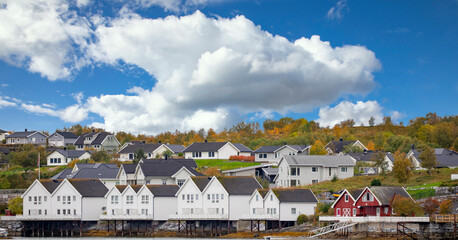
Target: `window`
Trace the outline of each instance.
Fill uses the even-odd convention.
[[[373,201],[374,200],[372,195],[368,192],[364,195],[363,201]]]
[[[34,196],[34,204],[36,205],[38,201],[37,198],[37,196]]]
[[[126,212],[127,215],[130,215],[130,209],[127,209]]]
[[[149,202],[149,196],[147,195],[142,195],[142,204],[148,204]]]
[[[57,201],[60,201],[60,196],[57,196]]]
[[[207,200],[210,200],[210,194],[207,194]]]
[[[225,199],[224,198],[224,194],[221,194],[221,200]]]
[[[74,194],[73,199],[73,201],[76,201],[76,196]]]
[[[256,201],[260,200],[258,199],[259,197],[257,194],[256,197]]]
[[[115,211],[116,210],[112,209],[112,215],[115,215]]]
[[[291,214],[296,214],[296,208],[291,208]]]
[[[29,202],[32,202],[32,198],[33,197],[29,196]]]
[[[270,200],[273,201],[273,195],[270,195]]]
[[[195,209],[191,208],[191,214],[194,214],[194,210]]]
[[[338,216],[342,215],[340,213],[342,212],[340,210],[342,209],[338,208],[336,210],[336,215]]]
[[[47,196],[45,196],[43,197],[45,202],[47,201]]]
[[[224,214],[224,208],[221,208],[221,214]]]
[[[278,153],[275,153],[275,158],[278,158]]]
[[[219,214],[219,208],[216,208],[216,214]]]
[[[267,208],[267,214],[270,214],[270,208]]]
[[[71,201],[70,203],[71,199],[71,196],[67,196],[67,204],[71,204]]]
[[[342,173],[346,173],[347,171],[347,167],[341,167],[341,171]]]
[[[355,208],[353,208],[353,216],[356,216],[357,209]]]
[[[126,204],[133,204],[133,195],[129,195],[127,196],[126,197]]]
[[[63,215],[66,215],[66,209],[63,209]]]
[[[215,194],[212,194],[212,203],[215,203]]]
[[[111,197],[111,204],[118,204],[118,196],[116,195],[112,196]]]
[[[148,209],[142,209],[141,212],[142,215],[148,215]]]
[[[185,200],[185,194],[182,194],[182,200]]]
[[[195,194],[195,199],[198,200],[198,194]]]
[[[387,215],[389,210],[388,206],[387,208],[386,206],[384,209],[384,214]]]
[[[312,167],[312,172],[318,172],[318,167]]]
[[[332,170],[331,167],[327,168],[329,169],[329,176],[333,175],[332,174]]]
[[[255,208],[251,209],[253,210],[253,214],[256,214],[256,209]]]
[[[42,197],[40,195],[38,198],[38,204],[41,204]]]
[[[202,153],[200,152],[193,152],[192,155],[192,157],[202,157]]]
[[[178,179],[177,181],[177,185],[180,187],[184,184],[185,180],[186,179]]]
[[[57,209],[57,214],[60,215],[60,209]]]
[[[349,200],[349,195],[347,194],[345,194],[345,202],[348,202]]]
[[[259,154],[259,158],[263,158],[263,154]]]
[[[263,158],[267,158],[267,154],[265,153],[264,152]]]
[[[76,209],[74,209],[74,215],[76,215]]]
[[[209,152],[209,157],[215,157],[215,152]]]
[[[46,216],[47,214],[47,210],[45,208],[44,213]]]
[[[167,185],[167,180],[166,179],[162,179],[162,185]]]
[[[313,179],[312,182],[312,184],[318,183],[318,179]]]
[[[42,210],[40,208],[38,211],[38,215],[41,215],[42,214]]]

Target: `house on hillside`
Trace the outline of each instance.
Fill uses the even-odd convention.
[[[57,166],[66,165],[72,161],[76,159],[83,160],[92,158],[91,157],[91,152],[84,150],[68,150],[64,148],[65,149],[57,149],[52,152],[46,157],[48,166]]]
[[[171,220],[187,219],[188,220],[201,220],[210,219],[214,220],[237,221],[245,214],[249,211],[249,200],[254,190],[262,187],[254,177],[191,177],[185,183],[176,194],[178,205],[178,214],[171,217]]]
[[[135,174],[137,166],[137,164],[122,164],[119,169],[118,173],[116,177],[117,178],[120,185],[135,185],[136,183],[136,179]]]
[[[86,133],[78,137],[74,144],[75,145],[77,150],[83,150],[92,149],[96,151],[100,150],[109,151],[116,151],[120,145],[119,141],[116,138],[113,134],[105,132],[99,132],[91,131],[93,132]]]
[[[341,137],[338,141],[332,140],[334,141],[331,141],[324,147],[328,154],[343,154],[344,150],[349,146],[353,146],[361,148],[361,150],[368,150],[359,140],[353,141],[343,141],[343,139]]]
[[[359,162],[363,163],[364,167],[360,167],[360,172],[364,173],[362,174],[369,172],[366,170],[371,170],[372,173],[375,174],[377,173],[377,169],[373,166],[375,163],[375,159],[377,156],[378,152],[372,151],[367,151],[365,150],[361,153],[350,153],[344,154],[351,157],[355,160],[355,164]],[[391,171],[393,167],[393,162],[390,158],[391,153],[388,153],[382,152],[384,161],[386,164],[386,169],[387,171]]]
[[[396,215],[392,207],[393,200],[397,197],[404,197],[414,201],[412,197],[407,192],[403,187],[374,186],[349,192],[346,188],[332,206],[334,209],[334,216],[351,217],[358,217],[375,216],[379,217]]]
[[[177,200],[175,195],[179,188],[177,185],[116,185],[106,194],[105,199],[106,197],[107,214],[101,216],[100,220],[142,220],[167,221],[171,214],[175,214],[177,210]]]
[[[443,148],[435,148],[434,151],[436,157],[437,167],[438,168],[457,168],[458,166],[458,152],[451,150]],[[411,160],[416,169],[422,169],[421,166],[421,158],[419,157],[421,153],[421,150],[413,148],[407,153],[406,157]]]
[[[65,169],[51,178],[52,179],[98,179],[110,189],[113,185],[119,184],[119,180],[116,177],[119,170],[116,164],[98,163],[91,163],[89,164],[76,164],[73,169]]]
[[[182,153],[185,148],[183,145],[174,145],[158,143],[138,143],[136,144],[132,144],[125,147],[117,152],[120,154],[119,161],[131,161],[135,158],[135,153],[140,149],[142,149],[147,159],[157,158],[158,156],[161,157],[164,152],[169,151],[173,152],[173,156],[178,156],[179,153]]]
[[[331,180],[336,176],[337,178],[342,179],[348,178],[354,176],[354,169],[355,163],[354,159],[349,156],[331,155],[299,155],[293,156],[287,155],[289,156],[283,156],[278,165],[279,171],[275,179],[275,181],[278,187],[291,187],[311,184]]]
[[[201,176],[203,175],[194,169],[196,168],[190,167],[190,161],[183,160],[167,159],[163,159],[157,160],[144,160],[144,163],[139,163],[136,168],[134,175],[136,183],[142,185],[144,184],[149,185],[175,185],[182,186],[188,177]]]
[[[37,145],[46,146],[47,135],[41,132],[37,131],[28,131],[26,128],[25,131],[21,132],[14,132],[11,134],[6,136],[6,143],[9,144],[30,144]]]
[[[228,159],[232,156],[251,156],[252,150],[242,144],[238,143],[224,142],[209,142],[208,143],[206,139],[205,142],[193,143],[184,150],[183,151],[185,158],[202,159]]]
[[[77,140],[78,137],[79,136],[71,132],[64,132],[56,131],[55,133],[51,134],[48,138],[48,145],[50,146],[57,147],[61,147],[69,145],[73,145],[76,140]]]
[[[297,218],[300,214],[311,215],[315,214],[315,209],[319,201],[318,200],[310,189],[303,189],[299,188],[297,189],[258,189],[254,191],[249,201],[250,210],[248,215],[244,215],[241,219],[248,220],[261,220],[287,222],[296,222]]]
[[[0,129],[0,142],[4,140],[5,139],[8,134],[9,136],[9,133],[7,131]]]
[[[108,191],[106,187],[101,181],[93,179],[71,179],[59,180],[45,179],[43,180],[36,180],[26,191],[22,196],[23,200],[23,215],[17,217],[18,220],[27,221],[38,221],[49,220],[65,222],[66,221],[72,222],[77,221],[97,221],[105,208],[106,204],[105,195]]]
[[[257,149],[253,152],[255,157],[255,161],[260,162],[269,162],[278,163],[280,160],[282,156],[289,155],[308,155],[310,150],[310,145],[288,145],[286,144],[282,146],[263,146]]]

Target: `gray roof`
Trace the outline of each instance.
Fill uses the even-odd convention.
[[[8,138],[26,138],[31,135],[35,133],[38,133],[46,137],[48,136],[43,133],[38,131],[31,131],[23,132],[17,131],[19,132],[14,132],[11,134],[5,137]]]
[[[184,150],[182,151],[185,152],[216,152],[228,142],[199,142],[197,143],[193,143]]]
[[[365,189],[353,189],[355,190],[350,190],[349,192],[355,200],[358,198],[363,191]]]
[[[163,144],[157,143],[149,143],[147,144],[135,144],[129,145],[118,152],[119,153],[124,153],[122,154],[130,153],[134,153],[140,149],[144,149],[142,150],[146,153],[151,153],[162,145]]]
[[[65,169],[55,175],[50,178],[52,179],[64,179],[72,173],[72,169]]]
[[[206,176],[198,176],[196,177],[191,177],[191,179],[196,185],[199,189],[201,191],[203,191],[209,182],[210,182],[211,178]]]
[[[137,164],[122,164],[122,166],[126,174],[134,174],[136,170]]]
[[[222,185],[230,195],[252,195],[255,189],[263,188],[262,187],[259,183],[254,177],[242,176],[225,176],[223,177],[217,177],[217,178]]]
[[[372,159],[377,152],[371,151],[365,151],[367,152],[359,153],[347,153],[346,155],[353,157],[356,161],[375,161]],[[384,157],[386,154],[387,153],[383,153]]]
[[[108,189],[100,180],[96,179],[70,179],[69,181],[75,188],[83,197],[104,197],[105,195],[108,191]]]
[[[304,151],[304,150],[310,146],[307,145],[283,145],[279,146],[263,146],[254,151],[254,153],[273,153],[277,151],[281,148],[285,146],[288,146],[300,152]]]
[[[318,201],[313,193],[310,189],[272,189],[272,190],[280,201],[281,202],[310,202],[314,203],[318,202]]]
[[[274,175],[278,174],[279,170],[279,168],[262,168],[263,171],[268,175]]]
[[[350,166],[354,166],[356,162],[352,161],[354,160],[349,156],[327,155],[287,155],[282,157],[287,161],[289,165],[296,166],[316,166],[329,167]]]
[[[369,187],[371,191],[383,205],[390,205],[391,202],[395,196],[401,196],[410,199],[410,195],[406,192],[404,188],[400,187],[392,187],[378,186]]]
[[[241,152],[250,152],[251,154],[252,150],[251,149],[240,143],[231,143]]]
[[[66,169],[52,177],[52,179],[66,179],[64,178],[71,179],[116,179],[119,169],[111,164],[107,164],[101,163],[97,164],[97,163],[92,165],[92,168],[87,168],[90,166],[89,164],[85,165],[79,165],[78,170],[72,173],[71,172],[72,169]]]
[[[155,164],[165,162],[163,161],[168,161],[170,160],[175,161],[183,165],[184,166],[191,168],[197,168],[197,165],[194,159],[188,158],[171,158],[171,159],[164,160],[166,159],[142,159],[141,158],[140,163],[147,163],[145,164],[151,163]]]
[[[203,175],[190,167],[188,167],[177,161],[172,160],[174,159],[171,159],[167,160],[159,161],[155,162],[141,163],[139,165],[145,177],[158,176],[172,176],[182,168],[184,167],[196,176],[200,176]]]
[[[52,194],[54,191],[59,185],[62,181],[63,180],[46,179],[42,179],[38,181],[45,187],[50,194]]]
[[[86,133],[78,137],[74,144],[75,145],[84,145],[84,141],[86,137],[91,137],[95,135],[97,135],[95,139],[92,141],[90,145],[100,145],[108,135],[112,135],[111,133],[103,132],[88,132],[90,133]]]
[[[185,147],[182,145],[176,145],[170,144],[166,144],[167,147],[170,148],[171,151],[175,153],[182,153],[184,151],[186,147]]]
[[[112,168],[118,169],[117,164],[113,163],[76,163],[76,167],[79,169],[86,168],[97,168],[101,167]]]
[[[81,157],[84,153],[89,152],[87,153],[92,154],[88,151],[82,150],[71,150],[57,149],[52,152],[58,152],[67,158],[77,158]]]
[[[336,141],[332,141],[328,143],[325,147],[325,148],[329,147],[334,153],[339,153],[345,150],[345,148],[347,145],[351,145],[355,143],[357,141],[342,141],[338,140]]]
[[[2,129],[0,129],[0,133],[5,133],[8,132]]]
[[[57,131],[55,132],[65,138],[73,139],[77,139],[79,136],[71,132],[63,132]]]
[[[441,167],[458,166],[458,153],[452,150],[441,148],[435,148],[435,153],[437,165],[437,167]],[[417,160],[421,162],[421,160],[419,157],[421,150],[413,149],[413,154]]]
[[[155,197],[174,197],[177,192],[179,189],[180,188],[176,185],[146,185],[146,186],[151,192]]]

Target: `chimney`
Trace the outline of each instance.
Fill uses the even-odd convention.
[[[161,144],[162,143],[159,139],[158,143]]]
[[[92,129],[93,134],[95,131],[95,129]]]
[[[339,140],[341,143],[343,140],[342,136]]]
[[[65,146],[64,149],[65,152],[67,150]]]
[[[166,154],[164,156],[166,161],[168,159],[168,155]]]
[[[144,144],[147,142],[143,141],[141,142]]]
[[[27,132],[27,128],[26,127],[25,132]]]
[[[284,141],[283,145],[287,145],[286,141],[285,143]]]
[[[206,144],[208,142],[206,138],[205,141]]]
[[[411,149],[414,150],[415,148],[415,144],[412,144]]]
[[[364,148],[363,153],[366,154],[367,152],[366,148],[365,150]]]

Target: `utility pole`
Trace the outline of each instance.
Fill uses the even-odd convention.
[[[38,151],[38,180],[40,180],[40,154]]]

